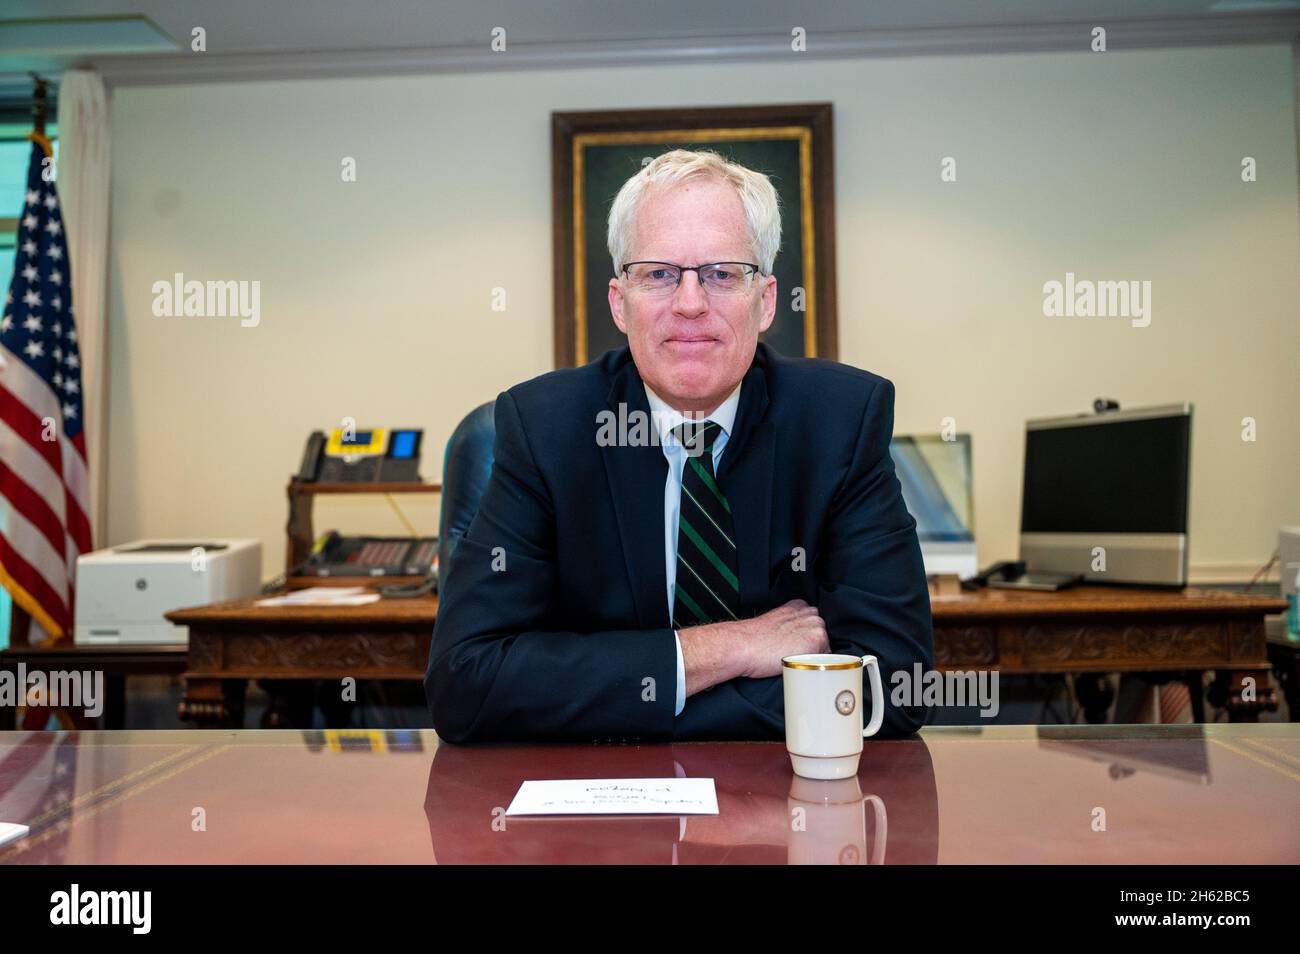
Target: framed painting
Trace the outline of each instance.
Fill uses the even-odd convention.
[[[782,212],[782,243],[773,268],[779,286],[776,319],[761,339],[780,353],[837,359],[832,103],[552,113],[552,139],[554,275],[554,354],[556,367],[577,366],[626,344],[626,338],[614,324],[608,307],[607,286],[615,271],[606,246],[609,208],[623,183],[653,157],[676,148],[708,148],[770,177],[778,193]]]

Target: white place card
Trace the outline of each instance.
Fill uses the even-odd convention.
[[[380,594],[362,587],[311,587],[278,596],[257,600],[257,606],[356,606],[377,602],[380,598]]]
[[[718,814],[716,791],[713,778],[632,778],[524,781],[507,810],[505,815],[545,815]]]

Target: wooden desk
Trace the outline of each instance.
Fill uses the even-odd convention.
[[[445,745],[430,731],[161,731],[0,734],[0,818],[32,827],[27,838],[0,848],[0,864],[326,864],[531,863],[698,864],[1139,864],[1272,865],[1300,863],[1295,821],[1300,809],[1300,725],[1231,725],[930,727],[908,740],[867,741],[856,777],[829,783],[795,778],[783,743],[695,743],[666,745]],[[673,777],[714,778],[720,814],[688,817],[503,818],[501,814],[525,779]],[[214,835],[190,832],[190,807],[203,806]],[[1091,825],[1097,805],[1105,807],[1110,827],[1101,835]],[[804,825],[791,825],[794,809],[803,809]]]
[[[1219,674],[1215,689],[1227,705],[1232,721],[1257,721],[1259,711],[1276,711],[1277,699],[1266,651],[1264,616],[1285,611],[1285,601],[1192,586],[1179,591],[1083,585],[1054,593],[989,589],[932,599],[936,668],[943,670],[997,669],[1008,674],[1146,672],[1198,673],[1210,669]],[[1099,680],[1076,680],[1076,692],[1090,722],[1101,722],[1111,700]]]
[[[1112,672],[1164,672],[1195,675],[1194,703],[1200,707],[1199,672],[1216,671],[1216,690],[1234,721],[1257,721],[1259,711],[1274,711],[1278,705],[1265,646],[1264,616],[1285,610],[1285,601],[1202,588],[1171,591],[1088,585],[1050,594],[989,589],[932,599],[936,669],[944,670],[996,669],[1007,674],[1098,674],[1097,680],[1075,679],[1076,693],[1090,723],[1103,721],[1112,697],[1099,676]],[[258,607],[258,597],[168,613],[167,619],[190,628],[191,650],[180,717],[208,726],[241,726],[246,680],[380,679],[421,680],[425,674],[437,607],[436,595],[404,600],[387,600],[361,607]],[[1254,679],[1253,699],[1245,687]]]
[[[432,594],[414,598],[386,599],[362,606],[324,607],[257,606],[261,596],[166,613],[169,621],[189,627],[190,643],[185,693],[179,710],[180,718],[208,726],[242,726],[246,680],[340,680],[347,679],[420,680],[426,671],[438,599]]]
[[[48,648],[32,646],[12,647],[0,652],[0,669],[16,672],[20,663],[28,672],[75,671],[102,671],[105,675],[105,698],[102,718],[106,729],[120,729],[124,726],[126,702],[125,681],[127,676],[153,674],[178,675],[186,669],[186,647],[182,645],[85,646],[59,645]],[[13,729],[15,710],[0,706],[0,730]],[[84,717],[75,718],[79,726]]]

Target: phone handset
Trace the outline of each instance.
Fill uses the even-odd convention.
[[[996,562],[977,575],[967,580],[962,580],[962,588],[970,590],[988,586],[991,580],[1013,581],[1023,576],[1026,571],[1026,562],[1005,560]]]
[[[326,441],[324,433],[320,431],[314,431],[310,435],[306,443],[302,460],[296,479],[300,482],[317,482],[322,459],[326,445]]]

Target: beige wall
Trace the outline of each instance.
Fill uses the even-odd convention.
[[[143,536],[255,536],[264,540],[267,575],[283,566],[284,480],[297,468],[305,435],[349,415],[362,423],[424,426],[426,477],[440,479],[442,444],[465,411],[551,366],[549,115],[552,110],[833,100],[835,107],[841,358],[896,381],[898,432],[936,431],[945,415],[974,435],[977,527],[983,560],[1015,555],[1024,418],[1082,411],[1100,394],[1133,406],[1189,399],[1196,403],[1191,554],[1194,574],[1256,567],[1273,551],[1278,525],[1300,523],[1300,359],[1295,100],[1290,49],[1280,46],[1163,51],[885,59],[790,64],[584,70],[118,89],[114,94],[108,544]],[[1082,278],[1152,281],[1153,322],[1141,330],[1120,319],[1045,319],[1041,285],[1070,271]],[[243,329],[233,320],[154,318],[151,285],[180,271],[188,278],[261,281],[261,325]],[[381,500],[332,500],[319,504],[317,527],[400,534],[403,528]],[[413,520],[432,528],[436,506],[400,500]],[[1258,159],[1259,182],[1242,184],[1238,165],[1246,154]],[[958,182],[938,181],[942,156],[957,158]],[[1242,417],[1258,419],[1258,442],[1240,440]],[[341,182],[342,157],[357,158],[358,182]],[[493,287],[507,288],[507,311],[490,310]]]

